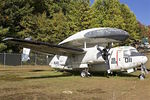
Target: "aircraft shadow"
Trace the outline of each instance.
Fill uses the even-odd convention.
[[[71,74],[69,73],[64,73],[60,75],[47,75],[35,76],[29,77],[25,77],[25,79],[40,79],[47,78],[51,78],[64,77],[71,76]]]
[[[80,73],[78,72],[62,72],[62,74],[60,75],[43,75],[39,76],[25,77],[25,79],[37,79],[50,78],[55,78],[62,77],[75,76],[80,76]],[[129,73],[121,72],[117,72],[113,73],[111,76],[110,74],[111,77],[115,76],[122,77],[137,77],[140,75],[127,74]],[[99,77],[97,76],[102,77],[107,77],[106,73],[102,72],[96,72],[98,73],[94,72],[96,73],[91,73],[91,76],[94,76]],[[34,72],[36,72],[35,70]]]
[[[36,70],[32,70],[29,72],[40,72],[45,71],[47,70],[43,70],[37,69]]]
[[[138,77],[140,75],[135,75],[124,72],[113,72],[115,73],[108,75],[110,76],[114,77],[112,76],[125,77]],[[107,74],[103,72],[99,72],[101,73],[91,73],[93,77],[94,76],[107,77]]]
[[[136,69],[140,71],[141,69],[142,68],[138,68]],[[150,71],[150,69],[147,69],[147,71]]]

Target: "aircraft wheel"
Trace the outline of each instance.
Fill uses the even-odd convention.
[[[87,77],[88,76],[86,71],[82,71],[81,73],[81,77]]]
[[[140,80],[144,80],[145,79],[145,75],[144,74],[140,74],[139,77]]]

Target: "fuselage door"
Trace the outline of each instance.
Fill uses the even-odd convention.
[[[118,61],[119,57],[118,59],[119,55],[121,58],[121,51],[120,51],[118,56],[118,49],[113,49],[110,61],[110,68],[113,70],[119,70],[120,68],[118,65],[119,62]],[[120,58],[120,60],[121,60],[121,59]]]
[[[125,69],[126,67],[126,69],[130,67],[131,65],[132,67],[132,62],[131,51],[129,50],[124,50],[123,53],[124,66]]]
[[[116,55],[116,60],[117,58],[116,64],[117,62],[117,66],[119,69],[123,68],[124,64],[123,55],[123,51],[121,50],[117,50]]]

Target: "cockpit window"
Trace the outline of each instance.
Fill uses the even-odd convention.
[[[129,50],[125,50],[124,53],[125,58],[126,56],[130,56],[131,55],[131,51]]]
[[[130,50],[131,52],[131,56],[135,56],[139,55],[138,51],[136,49],[132,49]]]
[[[135,49],[130,49],[131,53],[134,52],[139,52]]]
[[[131,56],[145,56],[143,53],[135,52],[131,52]]]
[[[126,50],[124,51],[124,55],[125,57],[137,54],[139,52],[135,49],[129,49],[131,50]]]

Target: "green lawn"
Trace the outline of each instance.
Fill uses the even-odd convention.
[[[139,72],[134,73],[129,75],[123,74],[116,76],[112,76],[109,78],[104,77],[100,74],[96,74],[96,76],[93,76],[89,78],[82,78],[78,75],[73,75],[69,73],[63,73],[55,71],[49,67],[47,66],[27,66],[19,67],[21,66],[15,67],[10,66],[8,67],[0,67],[0,100],[71,100],[69,99],[78,100],[130,100],[140,100],[143,98],[147,97],[147,100],[150,95],[150,87],[149,83],[150,83],[149,75],[147,75],[147,77],[144,81],[140,81],[137,77],[139,73]]]

